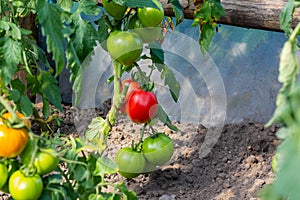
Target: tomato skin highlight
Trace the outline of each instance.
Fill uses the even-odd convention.
[[[42,179],[38,174],[36,174],[32,176],[25,176],[22,171],[18,170],[19,171],[14,172],[9,179],[9,191],[12,197],[16,200],[37,200],[40,196],[42,192],[43,188],[43,184]]]
[[[163,165],[170,160],[174,152],[174,144],[171,138],[165,134],[163,133],[158,133],[153,136],[147,137],[143,142],[142,153],[143,151],[144,156],[148,162],[152,163],[159,166]]]
[[[129,117],[133,122],[138,123],[146,123],[150,121],[155,115],[157,110],[158,104],[157,98],[156,97],[154,93],[146,91],[139,89],[141,90],[136,90],[132,92],[128,99],[126,107],[126,111]]]
[[[132,64],[138,59],[142,52],[143,46],[143,42],[139,35],[137,33],[124,31],[113,31],[115,32],[111,33],[107,40],[107,49],[112,59],[117,60],[120,64],[128,66]]]
[[[140,152],[134,151],[132,148],[128,147],[124,147],[117,152],[115,159],[115,161],[119,168],[119,173],[124,177],[129,179],[137,177],[139,174],[143,173],[145,168],[146,162],[144,157],[142,153]]]
[[[5,165],[2,163],[0,163],[0,189],[6,184],[8,177],[8,170],[6,166],[7,165]]]
[[[102,2],[103,6],[108,13],[117,20],[121,20],[122,19],[125,12],[127,8],[127,7],[124,6],[116,3],[113,1],[108,2],[108,0],[102,0]]]
[[[137,15],[139,19],[144,27],[155,27],[162,22],[164,15],[164,10],[162,5],[159,1],[155,0],[152,0],[152,1],[158,8],[158,9],[153,7],[139,8],[138,9]]]

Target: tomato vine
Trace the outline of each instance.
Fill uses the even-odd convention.
[[[105,177],[118,172],[122,173],[122,166],[103,155],[107,147],[107,140],[110,133],[119,116],[121,106],[132,98],[132,92],[126,83],[122,88],[121,84],[124,72],[131,72],[133,80],[139,84],[138,90],[151,95],[153,100],[151,104],[144,109],[145,113],[150,113],[150,107],[154,105],[153,114],[145,119],[136,121],[131,117],[132,121],[145,124],[137,147],[132,146],[128,152],[133,152],[144,161],[144,166],[126,177],[131,178],[142,173],[151,171],[157,165],[162,165],[169,160],[173,153],[174,148],[171,138],[163,135],[152,130],[157,137],[165,138],[164,142],[158,143],[155,149],[151,149],[150,138],[143,139],[145,127],[154,124],[157,119],[161,121],[172,130],[177,130],[155,97],[155,85],[151,80],[151,76],[154,69],[159,72],[174,101],[177,102],[180,94],[180,86],[171,68],[164,63],[164,53],[161,47],[162,29],[172,27],[172,18],[164,16],[162,5],[156,0],[145,0],[141,1],[125,0],[104,0],[102,5],[93,0],[84,0],[80,1],[66,0],[49,1],[45,0],[30,0],[14,1],[0,1],[0,93],[1,124],[3,128],[18,132],[22,131],[27,135],[21,142],[22,146],[11,155],[1,155],[0,162],[1,170],[7,177],[1,176],[1,190],[10,193],[13,198],[36,198],[57,200],[64,199],[138,199],[133,191],[128,190],[124,182],[112,183],[106,182]],[[110,54],[113,65],[113,74],[110,80],[113,84],[114,90],[112,106],[105,118],[97,117],[92,120],[83,138],[76,138],[58,133],[54,133],[49,124],[53,119],[59,120],[56,115],[52,113],[51,105],[62,111],[61,97],[57,78],[65,67],[70,71],[70,77],[75,95],[75,106],[81,101],[81,95],[82,73],[83,69],[81,65],[99,43]],[[178,0],[171,0],[170,2],[175,14],[176,24],[180,23],[184,17]],[[209,8],[216,8],[218,12],[205,9],[200,12],[209,14],[204,19],[212,18],[216,21],[220,10],[220,4],[210,4]],[[33,133],[27,122],[28,118],[19,117],[18,112],[28,116],[41,127],[39,134]],[[139,67],[137,62],[144,59],[152,61],[149,67],[151,73],[147,74]],[[169,157],[153,160],[153,151],[157,156],[167,143],[167,148],[163,150]],[[42,116],[34,105],[37,96],[41,98],[42,104]],[[36,27],[30,29],[21,22],[28,19],[36,22]],[[97,18],[93,21],[86,20],[83,16],[90,15]],[[102,191],[106,187],[114,188],[112,192]],[[142,53],[145,46],[150,51],[147,55]],[[16,133],[5,131],[7,135],[16,137]],[[19,186],[24,183],[28,185],[25,191]],[[211,40],[211,36],[207,38],[201,37],[202,42]],[[45,40],[46,47],[42,48],[41,39]],[[4,147],[5,142],[1,141],[0,149]],[[122,43],[116,43],[117,39],[122,39]],[[207,43],[203,43],[204,49],[208,47]],[[10,117],[5,117],[5,113],[10,113]],[[40,31],[41,36],[37,33],[35,29]],[[36,188],[36,192],[29,192]],[[207,30],[204,26],[201,31]],[[18,183],[17,179],[23,180]]]

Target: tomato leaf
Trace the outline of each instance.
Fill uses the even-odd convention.
[[[150,7],[158,8],[157,7],[153,1],[145,0],[138,0],[140,1],[132,0],[124,0],[124,4],[120,3],[118,4],[123,5],[133,8],[137,8]],[[113,0],[116,2],[122,2],[122,0]]]
[[[121,183],[117,185],[118,190],[119,189],[123,196],[123,199],[132,200],[138,200],[138,199],[135,192],[130,190],[129,191],[125,184],[126,183],[122,182]]]
[[[50,72],[40,71],[40,74],[38,75],[38,79],[40,83],[40,93],[45,95],[50,102],[57,108],[61,111],[62,111],[61,99],[60,90],[58,85],[58,81],[52,76]]]
[[[7,84],[11,81],[14,74],[17,70],[17,66],[22,60],[22,56],[21,58],[22,52],[22,45],[20,42],[13,39],[9,37],[1,37],[0,40],[0,65],[1,67],[0,74],[3,82]]]
[[[96,40],[100,39],[99,38],[96,30],[91,23],[91,22],[83,20],[80,15],[80,10],[75,12],[72,16],[73,21],[76,21],[74,33],[70,36],[77,54],[78,58],[79,58],[81,63],[82,63],[87,56],[91,53],[96,45]]]
[[[57,4],[51,3],[47,3],[47,1],[43,0],[39,1],[37,1],[37,7],[36,5],[38,19],[39,23],[40,23],[43,35],[46,36],[47,49],[48,51],[53,53],[53,59],[55,60],[56,66],[56,75],[60,74],[62,71],[65,65],[65,60],[64,47],[65,39],[62,31],[65,27],[64,28],[63,22],[60,17],[62,12],[61,8]]]
[[[81,5],[81,10],[84,14],[89,15],[97,16],[98,15],[101,13],[100,6],[98,6],[96,1],[92,0],[82,0],[79,2]]]
[[[164,125],[169,126],[167,127],[174,131],[178,131],[178,128],[174,125],[172,123],[167,114],[164,110],[161,105],[158,105],[157,114],[156,112],[156,117],[158,117],[160,121],[164,123]]]
[[[280,27],[285,33],[288,38],[292,32],[292,23],[293,13],[295,9],[295,7],[294,0],[289,0],[288,2],[282,10],[280,14]]]
[[[96,166],[96,167],[93,173],[94,176],[99,176],[104,177],[105,174],[112,174],[117,173],[118,170],[117,167],[116,163],[115,163],[110,159],[107,157],[100,157],[97,159]]]
[[[211,24],[204,24],[206,25],[202,26],[201,30],[199,43],[201,48],[201,50],[203,54],[208,51],[212,40],[214,35],[214,29]]]
[[[281,158],[277,161],[282,161],[278,165],[279,169],[273,186],[277,194],[284,196],[288,196],[290,200],[291,199],[297,199],[300,195],[300,191],[296,188],[300,188],[300,174],[298,173],[300,164],[300,150],[299,146],[300,140],[300,136],[299,132],[300,124],[295,122],[294,126],[288,127],[292,130],[290,135],[282,142],[278,148],[278,152]]]
[[[182,21],[184,17],[182,10],[182,7],[179,1],[180,0],[168,0],[168,3],[171,3],[175,16],[176,20],[176,25],[177,25],[182,22]]]
[[[164,52],[161,47],[159,43],[155,41],[156,42],[154,42],[149,45],[150,51],[151,59],[153,63],[164,64]]]

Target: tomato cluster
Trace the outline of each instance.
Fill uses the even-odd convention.
[[[9,122],[12,118],[12,113],[6,113],[1,116],[0,125],[0,157],[3,158],[3,162],[0,162],[0,190],[7,193],[10,193],[13,199],[21,200],[26,199],[34,200],[39,198],[43,190],[43,184],[42,177],[56,169],[59,163],[59,160],[56,156],[55,150],[48,148],[41,148],[31,139],[29,139],[29,130],[31,127],[29,120],[25,118],[22,114],[17,112],[16,115],[22,123],[16,125]]]
[[[143,48],[143,43],[149,43],[159,38],[161,31],[160,25],[163,19],[164,15],[164,11],[162,6],[160,2],[156,0],[151,0],[155,4],[157,8],[153,7],[138,8],[132,13],[133,17],[130,17],[130,21],[128,24],[128,29],[123,31],[118,30],[111,32],[107,40],[107,50],[112,58],[117,61],[123,65],[127,66],[131,65],[138,60],[142,52]],[[126,14],[127,7],[123,5],[117,3],[113,1],[103,0],[103,6],[109,15],[113,17],[116,21],[120,21]]]
[[[116,155],[115,160],[119,168],[119,172],[123,177],[128,178],[132,178],[136,177],[140,174],[150,172],[154,170],[156,166],[160,166],[164,164],[169,161],[173,154],[174,150],[174,143],[170,137],[163,133],[157,133],[152,136],[147,137],[142,144],[141,150],[136,150],[131,147],[125,147],[119,150]]]

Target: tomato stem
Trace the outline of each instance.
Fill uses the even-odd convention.
[[[12,108],[11,107],[1,95],[0,98],[0,103],[4,106],[6,110],[12,114],[12,118],[10,119],[8,119],[11,124],[17,123],[20,122],[16,114]]]
[[[100,149],[100,152],[102,152],[106,149],[107,145],[107,138],[110,132],[118,117],[120,107],[122,103],[121,92],[121,82],[122,70],[122,66],[119,62],[115,61],[114,62],[114,67],[113,65],[114,71],[114,92],[112,106],[106,117],[106,120],[102,128],[102,130],[100,136],[100,145],[102,149]]]

